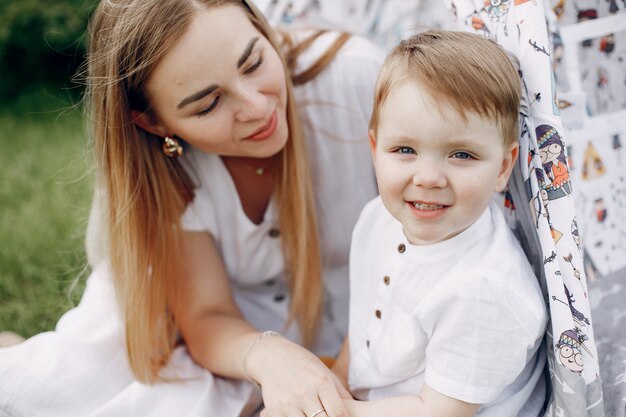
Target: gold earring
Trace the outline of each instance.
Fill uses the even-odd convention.
[[[182,155],[183,149],[179,142],[176,138],[166,136],[163,140],[163,153],[167,156],[171,158],[176,158]]]

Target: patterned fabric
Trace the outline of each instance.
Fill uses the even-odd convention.
[[[505,203],[539,277],[550,312],[550,322],[546,336],[551,384],[551,397],[545,416],[599,417],[604,415],[597,351],[594,339],[580,234],[575,213],[573,192],[556,94],[556,84],[552,69],[552,56],[546,21],[547,13],[541,0],[443,0],[439,3],[430,1],[399,1],[353,0],[338,2],[327,0],[257,0],[273,22],[287,24],[315,24],[343,29],[367,36],[388,49],[413,30],[436,27],[471,31],[494,40],[518,58],[524,91],[520,124],[520,158],[510,182],[510,190]],[[451,11],[456,24],[441,14],[441,3]]]
[[[587,96],[587,111],[589,115],[605,114],[618,111],[626,108],[626,23],[626,3],[622,0],[550,0],[553,22],[560,27],[592,34],[575,45],[579,59],[578,65],[580,69],[580,86]],[[562,39],[555,39],[556,51],[554,66],[557,77],[557,86],[559,91],[565,91],[579,87],[577,81],[569,80],[567,72],[572,66],[562,60],[565,50],[570,46],[562,44]],[[595,35],[581,23],[594,21],[605,27],[599,31],[606,33]],[[613,17],[623,22],[611,28],[608,17]]]

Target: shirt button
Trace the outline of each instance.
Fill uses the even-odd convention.
[[[406,249],[406,246],[404,244],[400,244],[398,247],[398,252],[400,253],[404,253]]]
[[[285,295],[283,294],[278,294],[274,296],[274,301],[276,302],[280,302],[284,300],[285,299]]]
[[[271,238],[276,238],[280,235],[280,231],[278,229],[274,228],[271,228],[268,233]]]
[[[388,276],[384,276],[383,280],[384,284],[388,286],[390,283],[390,277]]]
[[[369,348],[370,346],[370,341],[368,340],[366,340],[366,347]]]
[[[376,317],[379,319],[381,319],[382,315],[382,312],[380,310],[376,310],[375,313]]]

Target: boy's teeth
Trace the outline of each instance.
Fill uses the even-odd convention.
[[[422,210],[434,210],[443,208],[443,205],[433,205],[416,202],[413,203],[413,204],[415,208]]]

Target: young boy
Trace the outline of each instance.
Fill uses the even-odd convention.
[[[493,193],[503,191],[518,155],[519,75],[505,52],[493,42],[468,33],[433,31],[416,35],[398,45],[385,60],[376,85],[374,109],[370,124],[370,139],[380,195],[365,207],[353,232],[350,262],[350,337],[335,368],[344,381],[347,373],[350,390],[357,399],[372,401],[347,401],[351,416],[507,417],[540,415],[546,393],[542,375],[545,359],[539,350],[548,317],[538,283],[523,252],[506,223],[498,205],[491,204]]]

